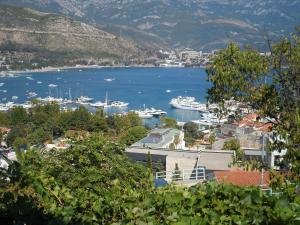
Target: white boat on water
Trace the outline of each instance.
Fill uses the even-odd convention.
[[[144,109],[143,112],[145,112],[147,114],[151,114],[152,116],[156,116],[156,117],[166,114],[166,112],[159,109],[151,108],[150,109],[148,108]]]
[[[80,96],[79,99],[78,97],[76,102],[79,104],[91,104],[93,100],[94,99],[86,96]]]
[[[0,111],[7,111],[15,107],[16,106],[18,105],[13,102],[7,102],[5,103],[1,103],[0,106]]]
[[[153,117],[153,115],[144,111],[140,110],[132,110],[132,112],[135,112],[140,118],[145,119],[149,119]]]
[[[57,87],[59,85],[53,84],[49,84],[48,87],[53,88]]]
[[[108,98],[108,94],[106,91],[106,95],[104,104],[104,108],[125,108],[130,104],[125,102],[119,101],[109,101]]]
[[[111,82],[115,80],[115,78],[107,78],[103,80],[106,80],[104,81]]]
[[[4,86],[5,83],[1,82],[3,83],[0,83],[0,87]]]
[[[49,103],[53,102],[62,103],[63,103],[64,99],[60,98],[56,98],[49,96],[48,96],[44,98],[38,98],[36,99],[42,102]]]
[[[28,102],[26,102],[22,104],[19,105],[21,106],[25,109],[29,109],[33,107],[33,104],[32,103],[27,101]]]
[[[28,98],[33,98],[37,96],[38,94],[35,92],[28,92],[27,97]]]
[[[203,114],[202,114],[200,119],[198,120],[192,120],[192,122],[193,122],[200,125],[209,126],[222,124],[228,121],[227,120],[226,118],[221,118],[221,119],[216,116],[216,114],[212,113],[205,113]]]
[[[34,80],[32,77],[28,76],[25,78],[29,80]]]
[[[133,110],[133,112],[137,113],[140,118],[149,119],[153,117],[158,117],[162,115],[166,114],[166,112],[159,109],[151,108],[146,108],[143,110]]]
[[[96,107],[104,107],[105,105],[105,103],[100,101],[97,102],[89,104],[91,105],[89,106]]]
[[[171,99],[170,104],[173,107],[179,109],[189,110],[194,111],[207,112],[208,110],[206,106],[206,104],[204,104],[197,102],[196,101],[194,97],[187,97],[179,96],[176,98]]]
[[[126,108],[127,107],[129,103],[124,102],[120,101],[113,101],[111,102],[110,103],[110,107],[121,108]]]
[[[12,96],[12,100],[16,100],[20,97],[17,96]]]

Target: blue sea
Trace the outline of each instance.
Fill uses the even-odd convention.
[[[154,107],[166,111],[168,116],[176,119],[179,121],[188,121],[194,119],[199,119],[200,113],[170,108],[169,101],[173,98],[179,96],[194,96],[199,102],[206,102],[206,94],[209,84],[206,80],[206,74],[204,68],[95,68],[91,69],[75,69],[47,72],[23,73],[14,77],[0,77],[0,83],[4,83],[0,88],[0,102],[15,101],[13,102],[22,103],[28,100],[28,92],[36,92],[40,98],[48,96],[69,98],[69,89],[73,99],[83,95],[91,97],[96,101],[104,101],[106,93],[108,93],[108,99],[128,102],[129,106],[127,110],[136,109],[143,109],[144,107]],[[18,96],[18,100],[12,100],[12,96]]]

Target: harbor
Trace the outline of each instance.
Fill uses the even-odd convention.
[[[191,96],[196,97],[197,101],[205,103],[205,95],[208,85],[206,81],[204,69],[198,68],[91,68],[89,69],[73,69],[57,71],[18,74],[14,77],[0,77],[0,83],[3,83],[0,88],[0,104],[4,110],[12,104],[6,105],[6,103],[11,102],[15,105],[25,104],[24,107],[30,107],[30,101],[34,99],[41,100],[45,102],[55,100],[64,106],[77,107],[79,104],[73,102],[84,100],[79,97],[84,96],[94,99],[93,101],[84,105],[93,111],[98,107],[104,107],[107,93],[107,107],[104,109],[109,113],[115,113],[127,112],[131,110],[137,110],[142,111],[147,108],[152,108],[159,109],[166,112],[166,116],[181,121],[199,120],[199,112],[173,108],[169,103],[171,99],[180,96]],[[157,117],[154,116],[150,119],[156,121]],[[121,103],[129,103],[127,106]],[[121,107],[110,107],[112,106],[123,106]]]
[[[6,77],[0,79],[0,111],[7,111],[16,106],[21,106],[27,110],[34,106],[34,102],[38,101],[41,105],[53,102],[59,104],[62,110],[75,110],[80,106],[86,107],[89,111],[94,112],[100,107],[108,114],[125,114],[129,112],[134,112],[148,124],[155,125],[161,123],[160,117],[164,116],[176,119],[180,127],[186,123],[191,121],[201,126],[212,126],[226,122],[227,118],[218,118],[215,113],[216,106],[212,104],[207,104],[205,97],[205,93],[209,85],[205,80],[205,69],[197,68],[98,68],[91,69],[74,69],[31,74],[31,73],[19,75],[13,78]],[[19,89],[14,88],[18,85]]]

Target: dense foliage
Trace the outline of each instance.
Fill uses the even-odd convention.
[[[116,143],[107,141],[103,136],[94,134],[87,139],[74,143],[70,149],[64,150],[54,150],[49,152],[44,150],[32,150],[25,153],[21,154],[19,162],[13,162],[8,171],[2,170],[0,194],[0,214],[6,218],[12,220],[19,220],[30,224],[34,223],[39,224],[39,220],[50,225],[52,223],[57,224],[56,219],[62,223],[75,224],[83,223],[88,224],[98,221],[112,221],[116,216],[113,211],[118,210],[111,197],[114,193],[113,189],[116,184],[121,189],[129,188],[132,190],[139,188],[145,188],[148,186],[147,181],[143,182],[147,176],[146,170],[141,166],[131,164],[123,154],[124,149]]]
[[[239,161],[243,160],[244,153],[238,141],[239,140],[233,139],[229,140],[228,140],[224,142],[223,149],[226,150],[231,150],[235,151],[235,161]]]
[[[12,162],[8,170],[1,170],[0,177],[1,181],[0,188],[0,219],[8,224],[12,223],[23,224],[149,224],[276,224],[298,224],[300,214],[300,199],[296,195],[293,189],[286,189],[283,195],[270,196],[253,187],[245,188],[240,188],[228,185],[219,185],[215,183],[204,184],[189,188],[171,186],[164,188],[153,189],[151,175],[143,166],[131,164],[123,154],[123,147],[113,142],[107,141],[105,137],[93,133],[89,138],[79,141],[74,141],[72,147],[67,150],[42,151],[37,149],[21,154],[19,162]]]
[[[196,124],[192,122],[188,122],[183,125],[185,141],[188,145],[190,145],[194,144],[197,139],[200,139],[204,137],[204,134],[200,131],[199,130],[199,126]]]
[[[286,158],[291,168],[296,174],[300,174],[300,134],[299,130],[300,124],[300,40],[299,33],[298,33],[289,38],[285,38],[278,43],[272,46],[271,55],[267,56],[261,55],[256,51],[252,49],[241,50],[236,44],[230,44],[227,49],[220,51],[220,53],[212,59],[213,63],[207,68],[208,78],[213,84],[208,93],[208,98],[210,102],[215,102],[219,103],[222,112],[226,111],[224,102],[233,98],[238,101],[248,104],[261,115],[267,117],[273,125],[273,132],[274,136],[273,140],[272,149],[288,151]]]
[[[60,137],[70,130],[76,131],[99,132],[105,134],[109,139],[120,140],[124,144],[130,144],[142,138],[147,134],[147,130],[143,127],[140,118],[134,113],[130,113],[127,115],[117,116],[108,116],[100,108],[95,114],[91,114],[85,107],[80,107],[74,111],[61,111],[58,105],[54,103],[45,105],[42,105],[38,102],[36,102],[36,106],[28,111],[21,107],[16,107],[6,113],[4,112],[0,113],[0,126],[6,126],[12,129],[8,134],[6,140],[8,145],[17,147],[20,141],[32,145],[41,144],[47,141],[50,142],[54,139]]]

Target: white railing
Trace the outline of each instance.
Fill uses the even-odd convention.
[[[176,170],[172,171],[168,171],[156,172],[155,177],[157,179],[164,179],[168,181],[191,181],[196,180],[194,181],[201,180],[205,180],[205,168],[199,167],[200,168],[188,169]]]

